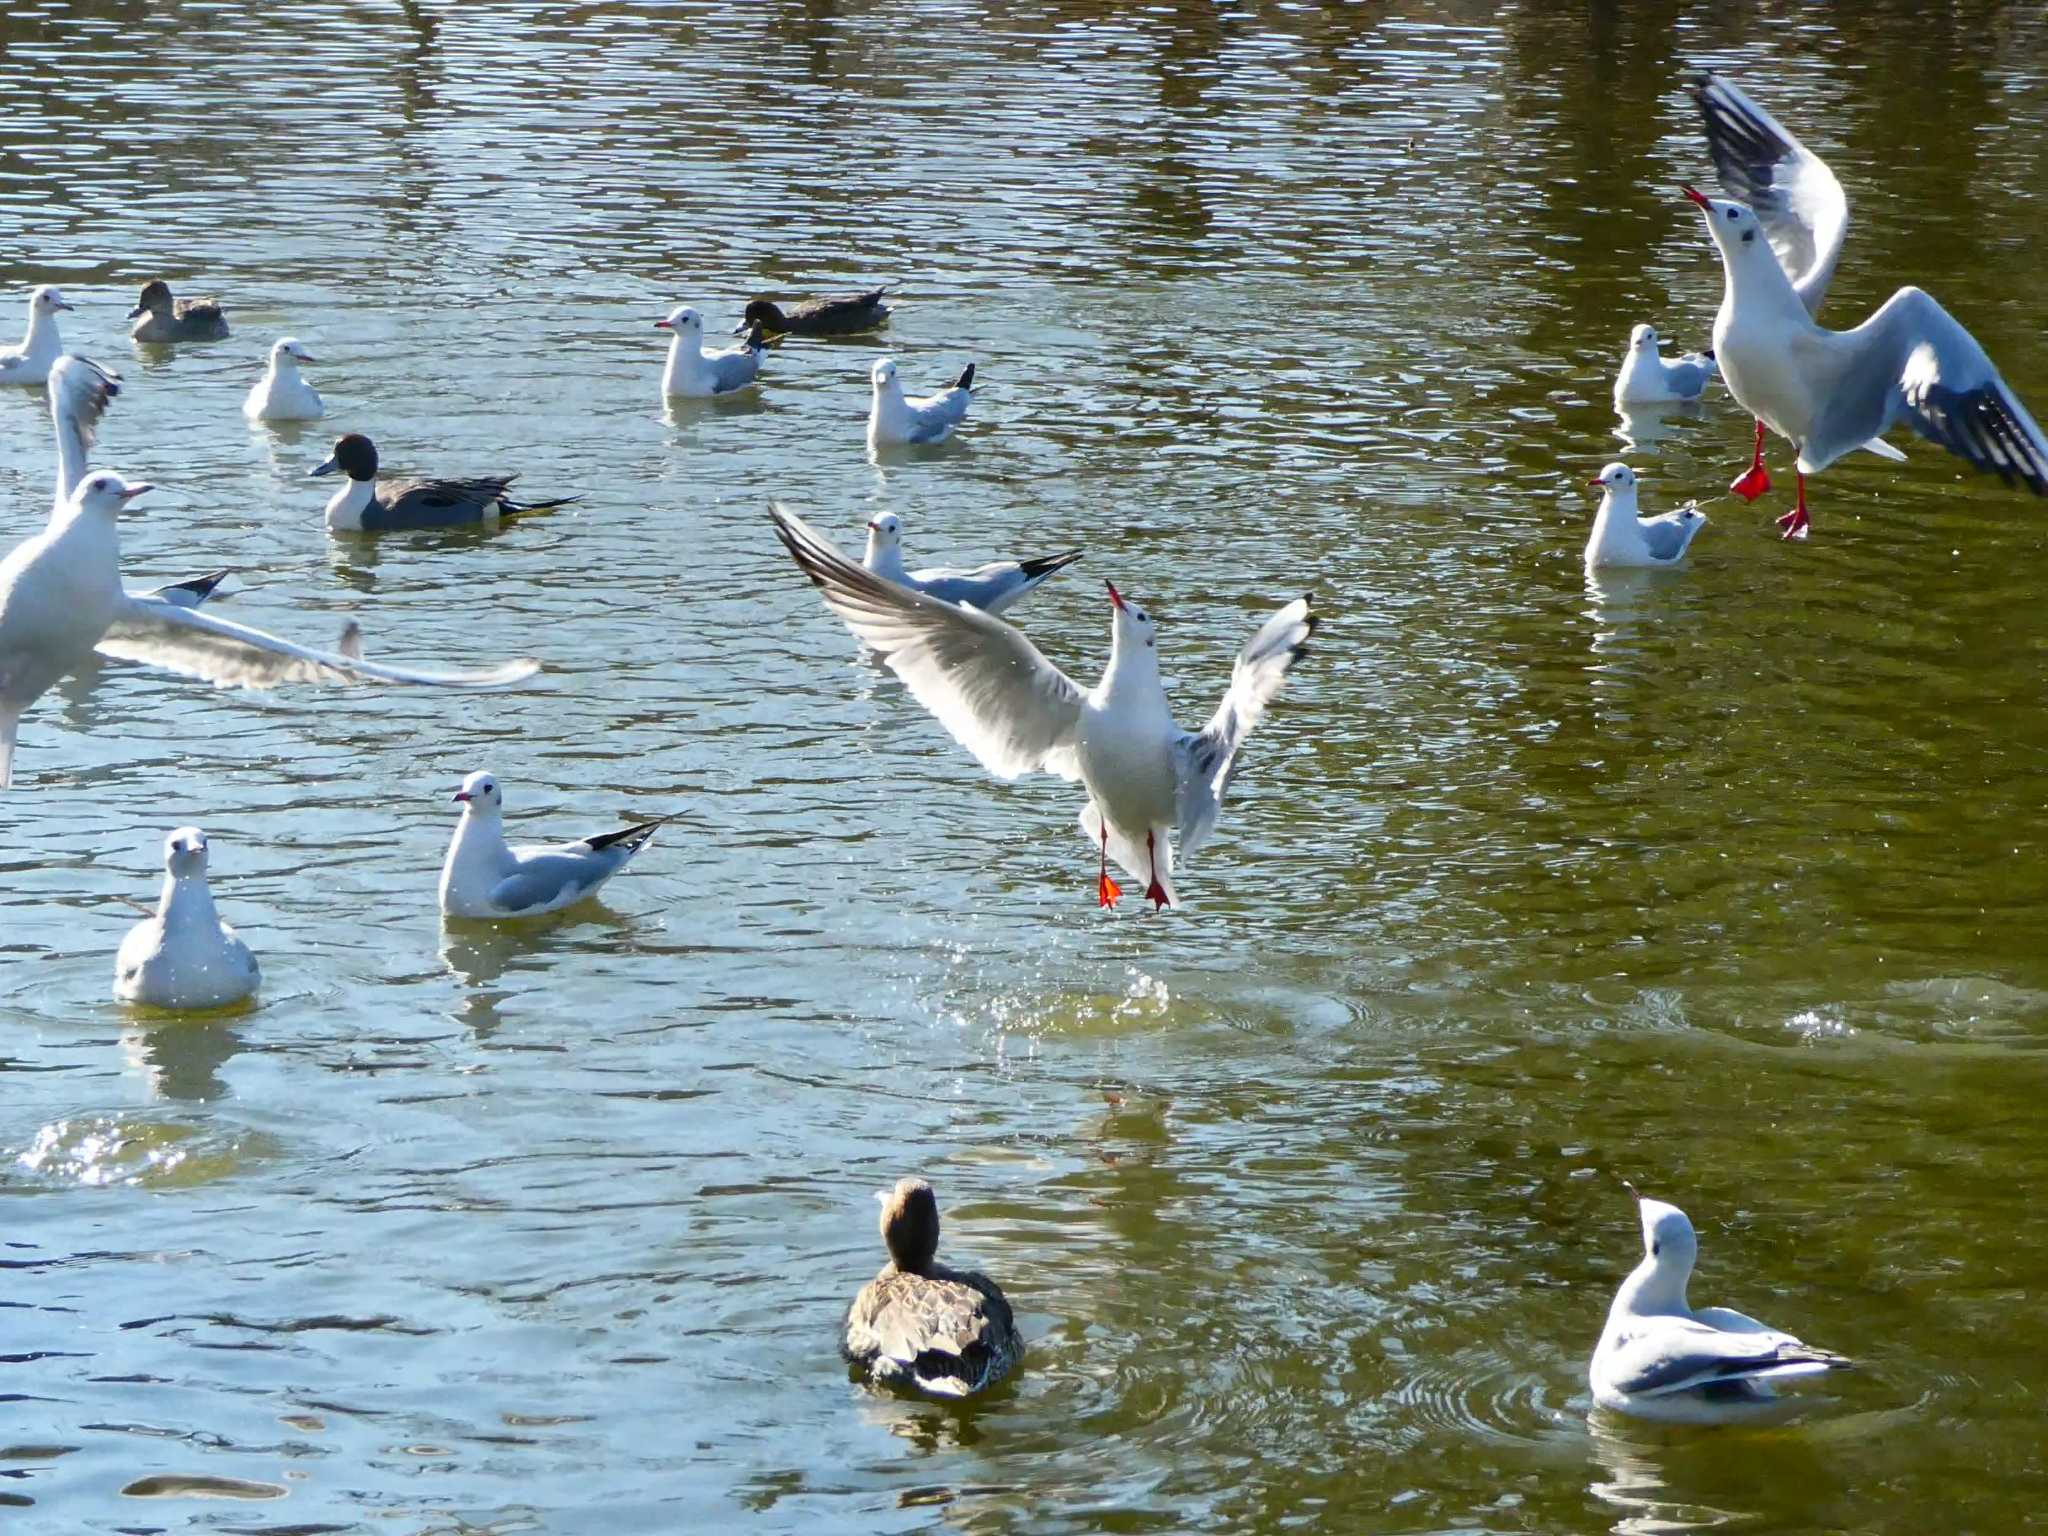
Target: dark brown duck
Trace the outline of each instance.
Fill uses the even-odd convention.
[[[807,301],[786,312],[770,300],[757,298],[747,305],[743,319],[733,332],[738,335],[757,325],[770,334],[789,334],[811,336],[854,335],[879,328],[890,314],[890,306],[883,300],[887,288],[877,288],[865,293]]]
[[[214,299],[174,299],[169,286],[161,280],[153,280],[142,288],[137,305],[128,314],[136,323],[131,327],[131,337],[136,341],[154,343],[219,339],[227,336],[229,331],[223,307]]]

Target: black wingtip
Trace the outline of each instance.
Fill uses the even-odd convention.
[[[955,383],[954,388],[972,391],[977,364],[970,362],[961,373]]]
[[[1037,557],[1019,562],[1020,569],[1029,580],[1047,577],[1082,559],[1082,550],[1076,549],[1048,557]]]

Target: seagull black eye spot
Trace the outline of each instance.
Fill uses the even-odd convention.
[[[1753,230],[1744,231],[1742,238],[1744,243],[1748,243],[1753,242],[1756,232]]]
[[[1661,1242],[1653,1242],[1651,1252],[1653,1257],[1661,1256]]]

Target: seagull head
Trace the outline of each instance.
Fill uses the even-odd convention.
[[[50,285],[41,285],[34,290],[31,297],[31,312],[38,315],[54,314],[59,311],[72,311],[76,308],[63,295],[57,287]]]
[[[119,475],[110,471],[100,471],[87,476],[79,485],[75,494],[75,503],[81,512],[101,514],[112,519],[134,499],[155,488],[148,482],[127,482]]]
[[[874,390],[878,393],[896,385],[898,370],[893,360],[885,358],[877,361],[871,369],[871,379]]]
[[[1637,1289],[1638,1302],[1654,1308],[1685,1307],[1686,1286],[1697,1257],[1696,1231],[1683,1211],[1667,1203],[1645,1197],[1631,1184],[1623,1183],[1637,1202],[1643,1237],[1644,1257],[1635,1274],[1641,1279]]]
[[[1760,251],[1775,266],[1776,258],[1770,252],[1768,242],[1759,240],[1760,225],[1755,212],[1744,203],[1709,197],[1689,185],[1681,185],[1683,194],[1699,208],[1706,220],[1710,233],[1726,259],[1732,261]]]
[[[1660,341],[1653,327],[1645,323],[1639,323],[1632,329],[1630,343],[1631,349],[1639,351],[1655,352]]]
[[[867,521],[871,545],[882,550],[896,547],[900,540],[901,524],[900,519],[895,513],[883,513]]]
[[[329,459],[309,471],[309,477],[324,476],[340,471],[353,481],[374,480],[378,470],[378,456],[373,441],[361,433],[348,433],[336,439]]]
[[[1616,461],[1608,464],[1590,484],[1590,488],[1599,490],[1618,501],[1632,504],[1637,484],[1637,475],[1626,464]]]
[[[1156,644],[1156,623],[1146,611],[1126,599],[1110,581],[1104,581],[1113,610],[1113,653],[1122,653],[1127,645],[1134,650],[1152,651]]]
[[[468,775],[453,796],[453,800],[464,804],[468,815],[497,815],[502,807],[501,790],[495,776],[485,771],[477,771]]]
[[[679,336],[701,337],[703,325],[702,315],[691,306],[681,305],[673,309],[663,318],[654,322],[656,328],[669,330]]]
[[[275,342],[271,351],[271,361],[274,366],[288,359],[294,362],[310,363],[317,360],[302,345],[296,338],[286,337]]]
[[[194,825],[174,829],[164,841],[165,870],[172,878],[181,879],[204,875],[207,868],[207,841],[202,830]]]

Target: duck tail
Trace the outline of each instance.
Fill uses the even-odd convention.
[[[514,502],[501,495],[497,500],[501,516],[517,516],[545,512],[580,503],[584,498],[581,494],[533,502]]]
[[[958,377],[953,387],[962,390],[971,392],[977,365],[970,362]]]

